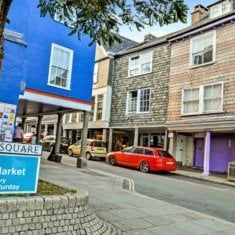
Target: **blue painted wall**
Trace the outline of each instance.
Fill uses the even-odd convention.
[[[5,78],[0,84],[4,82],[4,86],[11,83],[14,86],[19,87],[18,79],[26,80],[26,88],[42,91],[58,95],[65,96],[90,102],[91,101],[92,85],[93,71],[95,55],[95,45],[88,47],[90,40],[88,37],[84,36],[81,41],[78,40],[77,35],[68,36],[70,30],[62,24],[55,21],[49,17],[41,18],[39,9],[37,8],[38,0],[14,0],[9,14],[10,24],[6,26],[10,30],[23,33],[27,44],[27,48],[18,45],[10,42],[5,42],[5,57],[2,76]],[[71,91],[54,87],[47,85],[48,81],[49,65],[50,61],[51,47],[52,43],[55,43],[73,50],[74,52],[72,73],[71,86]],[[21,64],[22,61],[22,67],[19,67],[18,72],[7,70],[10,64]],[[17,95],[16,88],[14,88],[14,95],[12,95],[12,102],[14,102]],[[18,78],[11,81],[13,74]],[[13,93],[13,90],[8,90],[9,95]],[[0,97],[0,103],[2,100],[3,93]]]
[[[21,86],[22,82],[26,80],[26,49],[24,45],[17,44],[9,41],[5,41],[4,45],[5,53],[0,79],[0,102],[13,104],[17,105],[18,103],[19,95],[21,92]]]

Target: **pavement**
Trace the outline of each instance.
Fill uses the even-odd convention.
[[[184,208],[170,203],[155,199],[136,193],[134,189],[134,184],[132,180],[127,179],[103,172],[87,168],[79,169],[69,165],[54,163],[48,161],[44,158],[41,163],[40,174],[40,178],[65,187],[73,188],[77,190],[84,189],[88,191],[90,196],[89,204],[93,209],[97,216],[116,226],[123,231],[123,234],[131,235],[138,234],[142,235],[157,234],[172,234],[176,235],[193,234],[228,234],[235,235],[235,224]],[[127,190],[123,189],[124,186]]]
[[[206,176],[202,175],[202,173],[197,171],[193,171],[193,170],[188,169],[186,170],[177,170],[174,172],[170,172],[173,174],[184,176],[184,177],[189,178],[197,179],[206,181],[214,183],[216,183],[228,186],[235,187],[235,182],[229,181],[228,180],[226,176],[224,175],[210,174],[212,175]]]

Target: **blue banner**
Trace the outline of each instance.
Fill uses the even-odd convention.
[[[29,193],[37,193],[37,187],[39,174],[40,160],[40,156],[14,155],[16,154],[0,154],[0,194],[6,194]]]

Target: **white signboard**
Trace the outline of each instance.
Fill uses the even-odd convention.
[[[17,154],[24,155],[28,155],[41,156],[42,154],[42,146],[40,145],[34,145],[26,144],[16,143],[0,142],[0,153]]]

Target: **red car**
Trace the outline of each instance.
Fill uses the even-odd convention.
[[[176,161],[168,152],[164,150],[159,148],[141,147],[136,147],[132,146],[124,149],[121,151],[108,153],[106,157],[106,161],[111,165],[119,165],[126,166],[138,169],[142,172],[146,173],[150,171],[175,171],[176,169]]]

